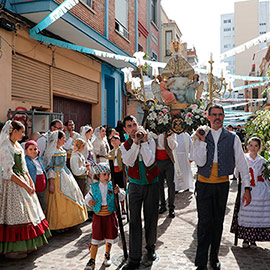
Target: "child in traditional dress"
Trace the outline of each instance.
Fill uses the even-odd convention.
[[[115,181],[116,183],[119,187],[124,189],[125,188],[124,175],[123,165],[122,158],[122,154],[120,148],[121,143],[120,138],[118,135],[113,135],[110,140],[110,142],[113,147],[113,149],[109,152],[109,156],[106,157],[110,160],[113,160],[114,164],[114,171]],[[127,214],[126,213],[124,206],[124,201],[121,201],[122,215],[122,216]]]
[[[85,199],[86,204],[94,207],[94,213],[92,227],[92,236],[90,252],[91,257],[84,270],[91,270],[95,269],[95,260],[98,248],[98,245],[102,244],[105,240],[106,244],[106,252],[104,258],[104,266],[111,266],[110,252],[112,244],[116,242],[118,235],[118,224],[115,213],[116,209],[114,198],[114,194],[119,193],[119,199],[120,201],[124,200],[125,196],[125,192],[117,186],[113,189],[112,183],[110,180],[110,169],[108,163],[98,163],[94,168],[95,178],[99,181],[91,185],[91,188]]]
[[[248,163],[251,177],[251,181],[250,185],[252,189],[251,193],[252,197],[251,203],[245,207],[241,203],[240,208],[238,215],[238,225],[237,224],[237,213],[235,213],[232,225],[231,232],[235,233],[238,226],[237,237],[244,240],[242,244],[243,248],[257,248],[256,241],[270,241],[270,184],[268,179],[264,179],[264,177],[262,173],[263,169],[263,165],[266,161],[263,157],[258,154],[260,150],[261,146],[261,141],[258,137],[254,137],[249,139],[247,147],[249,152],[244,155]],[[244,191],[244,188],[242,188],[242,195]],[[236,176],[238,173],[236,171]]]
[[[78,184],[82,193],[85,196],[87,192],[86,190],[87,178],[88,176],[91,177],[90,167],[90,163],[86,162],[86,160],[83,154],[84,151],[86,146],[86,142],[83,139],[79,138],[75,140],[74,145],[74,149],[71,156],[70,163],[71,170],[74,176],[74,177]]]
[[[46,209],[46,194],[47,178],[45,169],[44,164],[42,159],[39,155],[39,151],[37,143],[33,140],[29,140],[25,145],[25,158],[28,170],[31,177],[35,185],[36,194],[37,194],[40,204],[44,212]]]

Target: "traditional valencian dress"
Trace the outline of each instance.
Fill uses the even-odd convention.
[[[251,177],[251,181],[250,185],[252,188],[251,195],[252,199],[250,204],[245,207],[242,203],[240,207],[239,213],[235,212],[234,215],[231,230],[232,234],[236,232],[236,228],[238,227],[237,237],[245,240],[250,242],[259,241],[270,241],[270,184],[268,179],[264,179],[263,174],[262,176],[263,164],[267,161],[259,155],[253,160],[248,153],[245,156],[247,160],[249,167]],[[244,188],[242,188],[241,197],[243,196]]]
[[[55,192],[53,193],[47,192],[47,209],[46,216],[50,226],[51,230],[63,229],[77,225],[87,220],[87,214],[86,207],[84,203],[84,199],[79,187],[76,181],[66,165],[67,154],[64,149],[60,148],[55,150],[47,167],[48,178],[54,178],[55,188]]]
[[[48,223],[45,218],[36,194],[31,195],[22,187],[11,180],[12,174],[13,173],[19,176],[23,179],[30,185],[30,180],[26,174],[27,170],[26,163],[24,157],[24,151],[17,141],[13,146],[9,139],[0,145],[0,254],[18,253],[19,252],[24,253],[35,250],[47,243],[47,238],[51,236]]]

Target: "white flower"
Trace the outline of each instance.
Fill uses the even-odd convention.
[[[156,111],[157,110],[162,110],[163,108],[163,106],[158,104],[155,106]]]
[[[202,118],[200,120],[201,122],[205,122],[203,121],[206,119]]]
[[[195,118],[198,119],[201,117],[199,115],[195,115]]]
[[[157,115],[155,112],[151,112],[153,113],[150,113],[147,117],[148,120],[150,121],[154,121],[156,119]]]
[[[151,121],[150,126],[151,129],[155,129],[156,127],[156,125],[153,121],[152,123]]]
[[[187,118],[185,119],[186,123],[186,124],[191,125],[193,124],[193,122],[191,118]]]

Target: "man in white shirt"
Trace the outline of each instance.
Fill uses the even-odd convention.
[[[198,226],[197,230],[198,243],[195,264],[198,270],[207,269],[208,251],[210,246],[210,261],[211,267],[215,270],[221,269],[221,265],[218,258],[219,249],[222,233],[227,200],[229,189],[229,177],[233,172],[236,166],[240,172],[245,190],[243,197],[243,204],[245,201],[245,206],[249,204],[251,200],[250,187],[250,178],[248,166],[242,149],[241,142],[238,137],[234,133],[230,132],[223,128],[224,114],[224,110],[222,106],[214,105],[208,109],[208,118],[210,122],[211,128],[208,134],[203,134],[202,129],[198,128],[195,135],[200,139],[194,142],[194,160],[198,167],[198,176],[196,184],[196,196],[198,216]]]
[[[50,134],[52,131],[63,130],[63,125],[62,121],[58,119],[54,119],[50,124],[50,130],[47,132],[41,135],[37,140],[38,148],[40,151],[40,155],[42,158],[45,151]]]
[[[124,143],[120,147],[123,163],[127,165],[128,169],[129,185],[129,207],[130,211],[129,234],[129,259],[127,265],[123,266],[123,270],[133,270],[139,268],[142,254],[142,221],[141,217],[142,207],[143,205],[145,235],[147,255],[147,260],[153,262],[156,258],[155,247],[157,236],[158,209],[159,201],[158,167],[155,158],[156,145],[154,139],[149,139],[146,131],[142,127],[138,128],[138,122],[134,116],[127,116],[123,121],[125,131],[130,138]]]

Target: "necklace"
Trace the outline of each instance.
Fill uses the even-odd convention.
[[[15,142],[14,141],[10,139],[10,140],[12,143],[13,144],[17,143]]]

